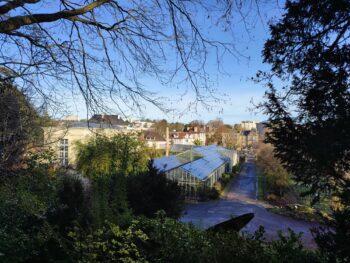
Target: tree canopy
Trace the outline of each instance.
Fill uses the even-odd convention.
[[[319,191],[336,191],[349,185],[350,157],[350,61],[349,57],[350,47],[349,39],[350,33],[350,2],[338,0],[320,1],[286,1],[286,12],[282,19],[270,26],[271,38],[266,42],[263,54],[264,60],[272,65],[272,72],[260,75],[261,79],[267,79],[269,89],[266,95],[266,103],[262,105],[269,117],[267,140],[275,146],[276,154],[299,181],[311,187],[310,192],[315,193]],[[274,84],[277,77],[287,83],[282,89],[278,89]]]
[[[0,170],[2,172],[21,168],[22,164],[23,156],[30,147],[40,146],[42,133],[39,125],[40,119],[36,110],[28,99],[27,96],[17,89],[17,87],[7,82],[0,82]]]
[[[329,228],[322,228],[315,231],[316,240],[321,250],[328,258],[330,262],[347,262],[350,258],[348,246],[350,238],[350,193],[350,81],[350,2],[346,0],[328,0],[322,1],[310,0],[286,1],[285,13],[281,19],[270,26],[271,37],[265,44],[263,54],[265,62],[271,65],[273,71],[259,74],[260,79],[266,80],[269,88],[266,94],[266,101],[262,106],[269,117],[267,140],[275,146],[275,154],[295,177],[297,182],[301,183],[308,188],[308,193],[313,195],[316,202],[323,193],[329,193],[335,196],[340,202],[333,212],[333,220],[327,223]],[[285,84],[282,89],[275,85],[281,81]]]
[[[125,176],[131,173],[138,173],[146,170],[148,161],[147,151],[144,145],[134,137],[130,135],[118,134],[110,138],[101,136],[92,137],[88,142],[84,143],[79,142],[77,145],[77,169],[85,175],[90,178],[101,176],[112,173],[120,173]]]

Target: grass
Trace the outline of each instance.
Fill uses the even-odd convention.
[[[326,217],[329,219],[327,214],[323,212],[321,212],[309,206],[296,204],[294,205],[289,205],[281,207],[276,207],[269,209],[271,212],[285,216],[293,218],[310,222],[315,222],[322,223]]]

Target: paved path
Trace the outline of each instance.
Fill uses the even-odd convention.
[[[187,205],[185,214],[180,220],[183,222],[191,222],[200,227],[205,228],[229,219],[232,216],[237,216],[242,214],[251,212],[255,214],[254,219],[242,230],[250,233],[254,233],[260,225],[264,226],[266,233],[266,238],[271,239],[278,238],[277,231],[280,230],[286,234],[288,228],[293,229],[296,233],[303,232],[303,241],[306,246],[311,247],[315,246],[311,233],[309,229],[318,225],[315,224],[297,220],[272,213],[265,209],[270,206],[262,201],[257,200],[257,180],[256,169],[254,159],[250,158],[244,165],[240,174],[230,185],[229,190],[224,198],[218,200]]]

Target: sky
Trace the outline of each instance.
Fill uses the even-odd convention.
[[[256,12],[251,12],[251,17],[247,17],[248,26],[238,20],[234,20],[235,25],[232,32],[223,32],[216,28],[209,33],[215,38],[224,41],[233,41],[237,50],[241,53],[241,56],[234,57],[227,54],[221,64],[222,68],[224,69],[226,74],[218,72],[216,63],[213,58],[209,63],[209,72],[216,88],[221,96],[222,100],[212,104],[212,109],[209,110],[202,107],[191,111],[187,111],[183,114],[173,113],[165,114],[150,106],[145,111],[144,117],[154,119],[159,119],[163,118],[173,122],[179,121],[186,122],[196,119],[207,121],[217,118],[222,118],[226,124],[238,123],[243,120],[250,120],[261,121],[266,120],[266,116],[253,107],[263,99],[265,88],[262,84],[258,84],[252,80],[258,70],[269,70],[269,65],[263,63],[261,55],[264,43],[269,38],[268,21],[279,18],[283,10],[274,6],[262,5],[260,8],[260,16],[256,16]],[[159,93],[168,97],[175,97],[181,94],[181,90],[176,92],[159,86]],[[173,104],[181,109],[186,107],[187,103],[191,100],[191,96],[186,97],[181,100],[174,99]],[[144,83],[148,88],[158,84],[151,79],[147,79]]]
[[[238,12],[233,12],[233,18],[231,22],[231,30],[223,31],[223,25],[215,26],[208,22],[207,15],[199,11],[195,19],[203,32],[211,38],[219,41],[233,43],[237,51],[234,55],[226,54],[220,62],[220,72],[218,69],[215,57],[214,50],[209,50],[207,65],[206,69],[212,82],[212,87],[216,90],[215,94],[220,100],[209,102],[209,107],[200,106],[188,110],[188,104],[194,100],[194,92],[183,94],[187,84],[175,84],[164,86],[155,79],[148,76],[140,76],[140,80],[144,88],[153,91],[158,97],[164,97],[163,103],[174,110],[167,113],[163,112],[152,105],[146,104],[141,114],[125,109],[126,118],[166,119],[171,122],[188,122],[195,119],[206,121],[217,118],[223,119],[225,123],[231,124],[246,120],[262,121],[267,119],[262,112],[257,111],[254,105],[262,101],[265,90],[264,85],[255,83],[252,79],[259,70],[269,70],[269,66],[262,62],[262,51],[264,43],[269,36],[268,21],[278,19],[283,11],[281,7],[277,5],[278,1],[263,0],[259,1],[251,1],[254,3],[259,2],[259,15],[256,6],[250,6],[242,10],[247,16],[244,22]],[[84,101],[78,97],[70,98],[66,96],[67,114],[77,115],[81,118],[86,118],[86,110]]]

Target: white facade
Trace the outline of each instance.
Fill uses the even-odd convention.
[[[153,125],[154,124],[153,122],[143,121],[142,121],[137,120],[132,122],[132,127],[136,130],[141,131],[150,129]]]
[[[75,115],[69,115],[64,117],[63,116],[63,121],[79,121],[80,120],[79,116]]]
[[[243,121],[242,120],[241,125],[242,130],[249,130],[256,129],[256,122],[254,121]]]
[[[199,140],[201,141],[201,145],[205,145],[206,141],[206,133],[202,132],[176,132],[171,134],[171,142],[172,144],[191,145],[195,145],[195,141]]]
[[[166,142],[164,141],[158,141],[146,140],[145,142],[146,146],[151,148],[158,149],[166,149]]]

